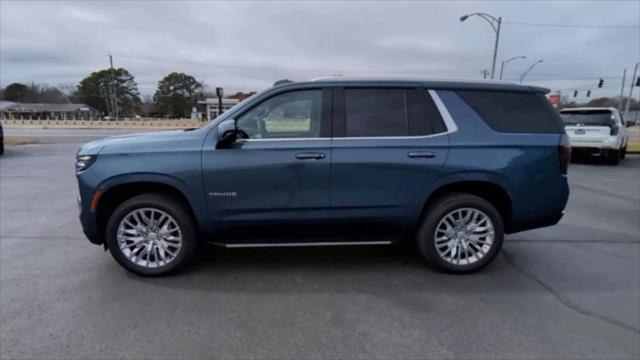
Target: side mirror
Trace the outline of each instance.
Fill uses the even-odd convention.
[[[217,141],[216,148],[223,148],[227,147],[232,144],[236,140],[237,136],[237,129],[235,120],[231,119],[222,122],[218,125],[217,130]]]

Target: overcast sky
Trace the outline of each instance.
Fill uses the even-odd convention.
[[[177,71],[191,74],[211,87],[222,86],[228,89],[263,89],[282,77],[299,80],[330,75],[441,78],[481,78],[481,70],[490,68],[495,35],[490,26],[478,16],[461,23],[458,18],[465,13],[480,11],[503,17],[503,21],[498,60],[523,54],[528,59],[511,62],[506,69],[504,78],[515,81],[535,60],[542,59],[524,82],[553,88],[586,88],[605,77],[605,88],[593,92],[592,96],[619,94],[623,68],[630,73],[640,56],[640,1],[579,2],[574,1],[524,2],[517,1],[473,2],[454,1],[396,2],[374,1],[327,2],[285,1],[258,2],[156,1],[0,1],[0,7],[0,86],[15,82],[32,82],[53,84],[75,84],[91,72],[108,66],[108,53],[113,53],[114,66],[127,68],[135,77],[142,95],[152,94],[159,80],[169,72]],[[509,22],[566,25],[579,25],[575,27],[534,26]]]

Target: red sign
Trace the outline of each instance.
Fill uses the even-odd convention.
[[[558,107],[561,98],[560,94],[552,94],[548,97],[550,102],[554,107]]]

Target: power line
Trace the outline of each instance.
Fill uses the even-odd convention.
[[[604,25],[582,24],[559,24],[539,23],[523,22],[507,21],[503,21],[504,24],[520,25],[529,26],[552,27],[575,28],[590,28],[613,29],[640,29],[640,25]]]
[[[403,70],[381,69],[372,69],[368,70],[364,69],[323,69],[279,67],[273,66],[236,65],[222,64],[218,64],[188,61],[173,60],[146,56],[117,54],[112,55],[122,58],[151,62],[165,63],[230,69],[247,70],[258,70],[294,72],[343,72],[355,74],[374,74],[378,73],[399,74],[427,74],[432,73],[439,74],[448,73],[457,76],[474,77],[474,74],[458,72],[455,70],[448,71],[436,70]],[[602,78],[605,79],[617,79],[621,76],[604,76],[600,75],[586,76],[568,76],[557,74],[540,74],[529,79],[541,81],[547,80],[551,81],[556,80],[589,80]],[[515,78],[508,78],[504,80],[519,80]]]

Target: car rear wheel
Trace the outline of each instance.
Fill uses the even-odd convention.
[[[132,198],[124,202],[112,213],[107,224],[106,239],[108,247],[112,255],[118,263],[127,269],[137,274],[145,276],[156,276],[169,274],[188,264],[194,256],[198,241],[193,220],[186,206],[173,198],[157,194],[144,194]]]
[[[606,153],[606,157],[605,159],[608,164],[613,165],[618,165],[620,161],[621,157],[620,151],[618,150],[610,150]]]
[[[626,145],[621,149],[620,154],[620,159],[625,159],[626,157],[627,150],[627,146]]]
[[[474,195],[458,193],[442,197],[426,209],[425,215],[419,230],[417,240],[418,246],[425,258],[439,270],[455,273],[467,273],[476,271],[488,265],[495,257],[501,248],[504,235],[503,221],[495,207],[485,200]]]

